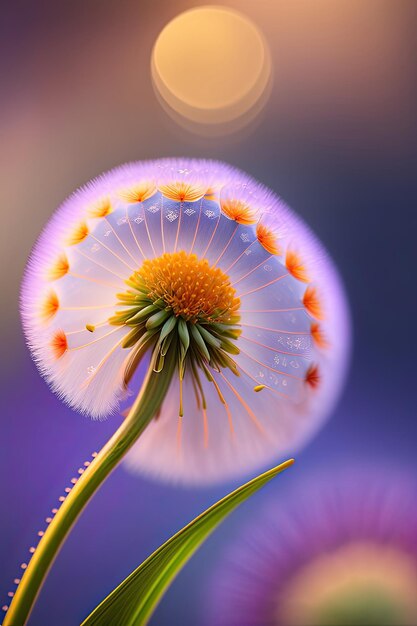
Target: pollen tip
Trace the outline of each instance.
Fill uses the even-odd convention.
[[[86,324],[85,329],[86,327],[86,330],[92,333],[95,331],[95,326],[90,324]]]
[[[261,391],[265,388],[266,388],[266,385],[262,384],[259,385],[255,386],[254,386],[253,390],[257,393]]]
[[[50,342],[50,347],[51,347],[54,358],[58,360],[58,359],[62,357],[68,349],[68,345],[66,336],[64,331],[60,329],[55,332]]]

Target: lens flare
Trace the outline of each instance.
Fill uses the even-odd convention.
[[[230,8],[215,6],[204,6],[185,11],[167,24],[158,37],[152,53],[151,69],[154,86],[161,102],[168,113],[178,114],[184,123],[189,120],[189,130],[203,130],[208,125],[213,133],[218,125],[224,131],[229,128],[236,130],[236,119],[247,122],[248,114],[253,110],[259,111],[260,101],[266,96],[271,76],[271,62],[268,47],[261,32],[247,17]]]

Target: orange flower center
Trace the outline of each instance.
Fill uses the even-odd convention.
[[[207,259],[200,259],[195,255],[181,251],[173,253],[166,253],[159,257],[150,260],[146,260],[136,274],[135,279],[142,281],[150,299],[154,301],[163,300],[165,306],[170,307],[176,317],[180,316],[187,321],[192,321],[203,318],[207,321],[215,321],[221,323],[229,323],[231,318],[235,316],[241,302],[236,296],[236,291],[232,286],[228,276],[219,268],[210,265]]]

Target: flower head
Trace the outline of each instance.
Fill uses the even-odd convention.
[[[247,471],[298,446],[316,430],[330,410],[338,394],[345,369],[348,339],[346,305],[337,274],[324,250],[309,231],[276,196],[242,172],[218,162],[168,159],[124,165],[98,178],[71,196],[50,220],[33,251],[23,283],[21,295],[23,322],[29,345],[40,370],[55,391],[73,408],[99,419],[111,414],[138,388],[139,365],[153,355],[154,367],[162,372],[168,351],[174,351],[178,369],[161,410],[127,457],[128,466],[188,482],[212,481]]]
[[[411,626],[417,623],[417,510],[415,500],[415,486],[405,475],[375,475],[363,472],[354,472],[348,476],[343,474],[326,483],[326,477],[298,492],[288,507],[272,503],[249,527],[231,548],[222,565],[221,576],[216,576],[209,598],[209,615],[207,623],[217,626],[345,626]]]

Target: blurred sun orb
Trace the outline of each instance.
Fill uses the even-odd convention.
[[[71,196],[51,218],[35,247],[26,272],[21,291],[22,316],[27,340],[39,369],[54,390],[70,406],[97,419],[117,411],[140,388],[139,365],[147,367],[152,356],[154,369],[162,372],[167,358],[175,352],[176,371],[161,410],[126,457],[128,467],[188,483],[215,481],[245,473],[302,446],[330,413],[343,382],[349,342],[346,304],[339,278],[328,255],[306,226],[274,194],[241,171],[213,160],[166,159],[127,164],[99,177]]]
[[[166,25],[157,38],[152,54],[151,69],[154,85],[160,98],[171,110],[194,123],[207,125],[226,124],[244,116],[258,103],[264,94],[271,77],[271,62],[268,47],[259,29],[245,16],[230,8],[215,6],[204,6],[191,9],[179,15]]]

